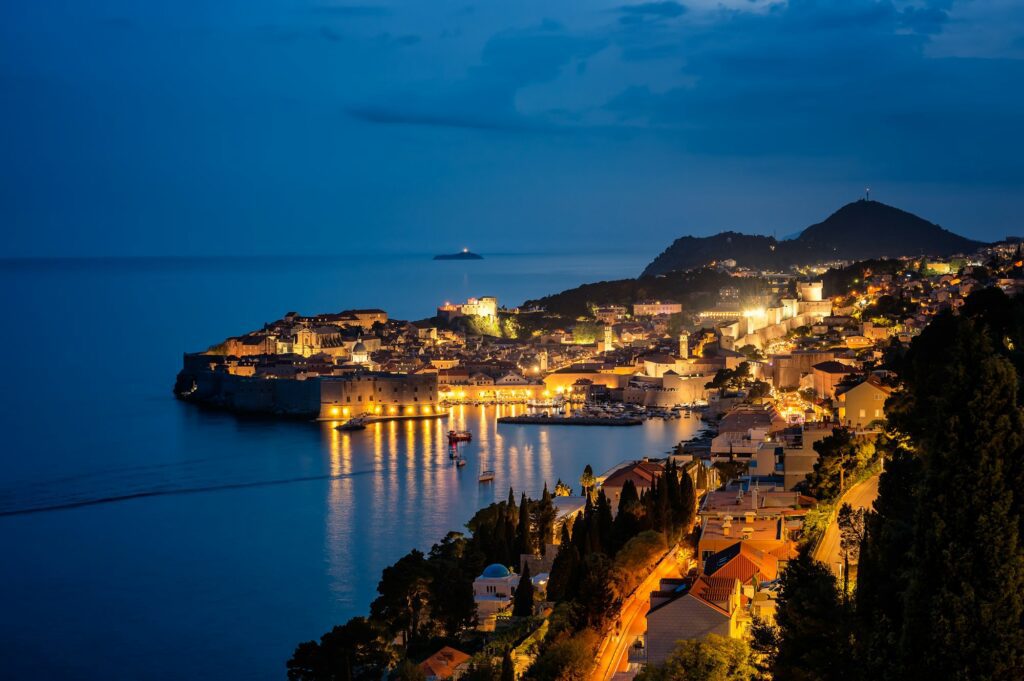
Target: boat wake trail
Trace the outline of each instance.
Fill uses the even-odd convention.
[[[10,509],[0,509],[0,517],[23,515],[56,511],[113,503],[145,498],[205,493],[241,489],[278,486],[317,481],[353,478],[362,475],[374,474],[376,469],[343,474],[326,474],[270,480],[214,484],[202,486],[147,490],[87,499],[72,500],[44,505]]]

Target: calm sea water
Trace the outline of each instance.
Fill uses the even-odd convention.
[[[413,547],[427,548],[451,529],[459,529],[475,510],[514,489],[532,494],[559,478],[575,482],[586,463],[601,471],[622,460],[663,452],[694,429],[694,421],[651,422],[640,428],[548,428],[494,424],[498,408],[458,408],[450,423],[473,430],[476,439],[464,449],[470,464],[458,471],[449,461],[443,434],[451,424],[438,421],[391,423],[348,435],[314,423],[275,423],[198,410],[173,400],[171,388],[181,355],[295,310],[303,313],[380,306],[399,318],[429,317],[439,301],[491,294],[511,304],[588,281],[633,276],[650,255],[502,255],[479,262],[433,262],[423,255],[389,256],[359,261],[346,258],[151,259],[0,261],[0,290],[4,295],[5,385],[0,397],[4,447],[0,447],[0,648],[4,678],[65,679],[283,679],[285,661],[296,643],[368,609],[381,569]],[[475,475],[482,464],[498,473],[493,485],[479,485]],[[84,506],[32,513],[26,511],[80,504]]]

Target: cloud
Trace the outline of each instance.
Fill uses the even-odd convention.
[[[311,11],[318,14],[330,15],[338,17],[355,18],[382,17],[389,15],[390,11],[388,7],[377,5],[352,5],[344,4],[325,3],[314,5],[311,9]]]
[[[1024,62],[1004,59],[930,58],[924,48],[947,21],[949,3],[939,2],[900,10],[892,2],[869,0],[818,1],[794,0],[761,12],[720,11],[711,20],[670,29],[659,27],[638,35],[634,26],[613,38],[627,60],[677,59],[685,82],[673,85],[631,84],[609,98],[604,108],[622,125],[658,131],[691,152],[716,156],[837,157],[852,163],[884,168],[885,173],[904,178],[1020,181],[1024,172],[1015,160],[1024,150],[1009,121],[1024,114],[1024,93],[1010,84],[1024,81]]]
[[[483,47],[478,65],[469,69],[464,79],[438,89],[422,87],[432,93],[403,92],[372,102],[353,105],[347,109],[348,114],[367,123],[391,125],[424,125],[485,130],[540,131],[556,125],[555,121],[565,117],[565,112],[558,110],[528,115],[520,111],[515,100],[517,93],[526,86],[553,81],[575,62],[574,72],[580,73],[580,64],[607,45],[606,40],[572,35],[556,22],[547,21],[529,28],[502,31],[490,38]]]
[[[622,5],[615,10],[621,14],[619,22],[623,24],[636,24],[651,20],[655,21],[675,18],[683,15],[686,11],[686,7],[676,2],[668,0],[664,1],[646,2],[636,4]]]

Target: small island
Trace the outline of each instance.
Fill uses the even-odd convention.
[[[445,254],[435,255],[433,259],[436,260],[482,260],[484,256],[470,252],[468,248],[463,248],[461,251],[453,254]]]

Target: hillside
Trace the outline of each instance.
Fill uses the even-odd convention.
[[[971,252],[985,244],[958,235],[913,214],[876,201],[861,200],[845,205],[823,221],[806,228],[795,238],[778,242],[770,237],[727,232],[708,237],[683,237],[678,239],[645,268],[642,276],[650,276],[702,266],[712,261],[732,258],[741,266],[761,268],[781,268],[836,259],[849,260],[918,255],[944,256]]]
[[[549,313],[571,318],[589,314],[591,306],[616,305],[630,306],[636,302],[648,299],[672,300],[690,306],[700,304],[713,304],[721,287],[738,283],[730,275],[710,269],[702,268],[683,272],[673,272],[665,276],[646,276],[639,278],[591,283],[541,298],[524,302],[524,307],[541,307]],[[755,293],[759,282],[752,279],[748,282],[739,282],[745,295]]]

